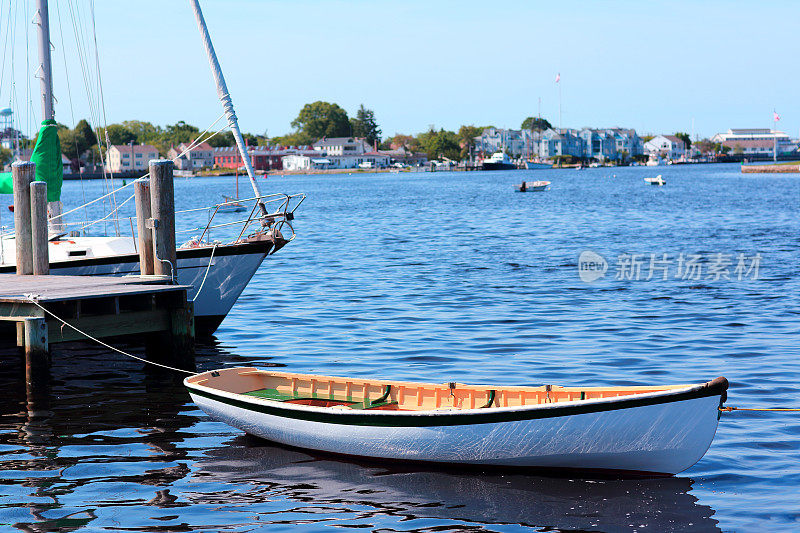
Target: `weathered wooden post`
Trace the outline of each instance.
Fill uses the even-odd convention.
[[[48,219],[47,183],[42,181],[34,181],[30,183],[31,209],[32,253],[33,275],[45,275],[49,274],[49,257],[48,242],[49,242]]]
[[[147,222],[151,217],[151,206],[150,183],[147,178],[140,178],[134,183],[135,205],[137,221],[138,247],[140,262],[140,271],[141,275],[153,275],[154,271],[154,265],[153,252],[154,248],[153,241],[153,231],[147,227]]]
[[[151,160],[149,164],[151,191],[151,207],[152,225],[154,233],[153,245],[154,253],[154,275],[170,275],[177,281],[177,267],[174,202],[173,162],[169,160]]]
[[[28,162],[14,162],[12,166],[12,172],[14,207],[16,257],[16,274],[29,275],[33,273],[32,239],[31,222],[31,208],[30,185],[35,179],[35,164]]]
[[[26,383],[32,384],[39,380],[41,375],[45,374],[49,366],[48,326],[44,318],[29,318],[24,320],[23,326],[24,330],[24,343],[26,370]]]

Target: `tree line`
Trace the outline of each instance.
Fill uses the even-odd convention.
[[[265,135],[242,133],[247,143],[252,146],[276,145],[287,146],[305,146],[327,137],[363,137],[370,145],[377,144],[384,150],[404,148],[412,153],[425,153],[429,159],[447,158],[453,160],[462,160],[474,153],[475,139],[483,130],[492,126],[463,125],[456,131],[438,129],[432,125],[425,131],[415,134],[399,134],[384,139],[374,112],[361,104],[353,117],[349,117],[345,109],[335,103],[317,101],[304,105],[291,123],[293,130],[285,135],[270,138]],[[199,128],[182,121],[162,127],[145,121],[131,120],[111,124],[104,128],[93,129],[86,120],[80,120],[73,129],[59,123],[59,134],[63,153],[76,164],[79,159],[89,158],[99,161],[100,144],[124,145],[130,143],[154,145],[163,156],[173,146],[194,141],[202,132]],[[550,122],[540,117],[529,116],[522,121],[521,129],[543,131],[552,127]],[[222,131],[206,141],[213,147],[231,147],[236,145],[231,131]],[[695,143],[702,152],[724,153],[727,147],[706,140]],[[679,132],[675,134],[685,141],[688,149],[692,142],[687,133]],[[26,146],[33,147],[35,138],[26,142]],[[10,154],[1,153],[0,157],[6,160]],[[98,134],[102,137],[102,143],[98,143]],[[649,136],[644,136],[642,140],[647,141]]]

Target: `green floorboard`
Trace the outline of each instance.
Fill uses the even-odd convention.
[[[352,402],[348,407],[352,409],[359,410],[371,409],[388,405],[396,404],[398,402],[390,401],[386,401],[373,404],[369,400],[365,401],[356,401],[351,398],[345,399],[336,398],[329,395],[319,395],[315,394],[311,396],[306,396],[282,393],[275,389],[261,389],[242,393],[245,395],[272,400],[277,401],[284,401],[302,399],[319,399]]]

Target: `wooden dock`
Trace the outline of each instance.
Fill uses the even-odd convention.
[[[194,319],[192,302],[187,300],[188,286],[175,285],[161,277],[40,276],[0,274],[0,322],[16,322],[16,344],[25,350],[28,366],[47,363],[50,345],[66,342],[89,339],[53,316],[54,315],[95,338],[104,338],[135,334],[148,341],[147,359],[178,363],[192,354],[194,347]],[[14,342],[14,328],[7,328],[2,340],[6,343]]]

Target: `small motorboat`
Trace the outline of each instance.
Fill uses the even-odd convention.
[[[724,377],[694,385],[604,387],[520,386],[467,385],[454,382],[441,384],[323,376],[263,370],[250,367],[235,367],[192,375],[184,380],[193,401],[212,418],[259,437],[293,447],[360,458],[458,466],[471,465],[647,475],[673,475],[690,467],[704,455],[713,440],[729,383]]]
[[[656,177],[650,177],[644,178],[644,181],[650,184],[651,185],[657,186],[661,186],[665,185],[666,181],[663,179],[661,175],[657,175]]]
[[[544,191],[549,187],[550,183],[549,181],[535,181],[531,182],[522,182],[522,184],[514,187],[517,192],[540,192]]]

